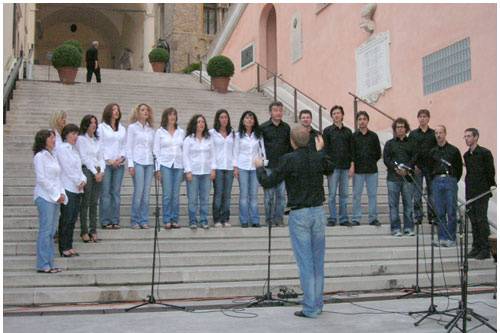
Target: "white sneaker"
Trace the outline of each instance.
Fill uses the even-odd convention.
[[[231,224],[228,222],[226,222],[222,225],[225,227],[231,227]]]
[[[209,229],[209,228],[208,224],[203,224],[202,227],[204,229]]]
[[[223,226],[222,223],[218,222],[213,225],[217,228],[219,228]]]
[[[399,231],[396,231],[395,233],[394,231],[392,235],[395,237],[401,237],[402,235],[403,234]]]

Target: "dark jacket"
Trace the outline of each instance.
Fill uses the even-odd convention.
[[[469,149],[463,156],[465,162],[466,170],[465,182],[466,188],[466,199],[470,199],[489,190],[492,186],[496,186],[495,177],[495,170],[493,157],[491,151],[478,145],[471,154]],[[491,193],[488,197],[492,197]]]
[[[323,132],[323,137],[325,145],[325,150],[331,159],[333,163],[335,169],[349,169],[350,165],[353,160],[352,155],[352,131],[348,128],[344,126],[340,128],[333,124],[325,128]]]
[[[306,147],[298,149],[281,157],[277,168],[273,168],[268,175],[265,169],[261,167],[257,169],[257,176],[260,184],[265,188],[270,188],[275,186],[284,180],[288,198],[287,206],[296,209],[321,206],[324,201],[324,184],[323,186],[324,175],[332,172],[333,168],[332,162],[328,156],[322,151],[317,152]]]
[[[452,145],[447,142],[443,147],[438,145],[429,151],[429,156],[432,161],[431,168],[431,175],[434,177],[438,175],[447,174],[456,178],[458,182],[462,175],[463,170],[463,166],[462,159],[460,152],[456,147]],[[451,166],[446,165],[447,161]]]
[[[399,164],[404,164],[412,168],[414,167],[416,154],[415,149],[411,141],[406,136],[402,141],[396,137],[386,142],[383,153],[384,159],[384,163],[387,168],[387,181],[403,181],[403,178],[397,174],[395,170]],[[405,176],[406,180],[411,181],[411,177]]]
[[[96,62],[97,60],[98,62],[98,49],[93,46],[87,50],[86,53],[85,60],[88,68],[89,67],[94,67]]]
[[[269,121],[264,122],[260,127],[264,141],[266,156],[269,161],[268,167],[273,168],[278,166],[278,161],[283,155],[292,151],[292,148],[290,142],[290,127],[286,122],[281,121],[277,127],[271,120],[267,120]]]
[[[429,156],[429,151],[437,145],[435,135],[435,131],[429,127],[425,133],[419,128],[416,129],[411,131],[408,137],[410,141],[413,141],[413,144],[416,149],[417,156],[416,157],[416,165],[422,170],[426,169],[427,170],[431,167],[432,161]]]
[[[377,162],[381,157],[381,149],[380,142],[378,136],[375,132],[369,130],[364,136],[358,129],[353,135],[353,146],[352,144],[353,152],[353,158],[355,169],[355,173],[362,174],[360,173],[367,174],[374,173],[378,172]]]

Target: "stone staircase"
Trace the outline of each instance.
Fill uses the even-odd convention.
[[[94,244],[80,242],[78,221],[75,233],[75,246],[82,256],[71,258],[56,258],[57,265],[65,270],[59,274],[36,274],[35,269],[35,251],[38,222],[32,196],[34,183],[31,148],[35,131],[47,127],[50,114],[55,110],[62,109],[68,111],[68,121],[78,125],[84,114],[92,113],[100,119],[105,105],[110,102],[119,102],[125,125],[135,104],[145,102],[153,106],[156,128],[163,109],[172,106],[178,110],[180,126],[184,128],[194,113],[204,113],[210,126],[217,108],[226,108],[231,115],[233,127],[237,127],[240,115],[246,110],[255,111],[261,123],[268,118],[267,106],[271,100],[261,94],[233,92],[223,95],[212,92],[189,75],[110,70],[102,70],[103,84],[84,83],[84,69],[80,70],[75,85],[65,86],[54,81],[57,74],[51,68],[51,81],[47,80],[48,66],[34,66],[34,81],[19,81],[4,128],[4,217],[4,306],[79,303],[98,303],[124,301],[141,301],[150,293],[153,230],[133,230],[129,227],[132,180],[127,174],[123,181],[121,216],[122,230],[98,230],[101,242]],[[267,265],[267,228],[238,228],[238,184],[235,180],[232,193],[231,228],[192,231],[187,228],[159,232],[160,260],[158,298],[163,299],[199,299],[262,295],[265,282]],[[327,228],[325,268],[325,292],[354,292],[406,288],[415,284],[415,237],[395,238],[389,235],[387,193],[385,182],[385,168],[380,161],[380,172],[378,204],[381,227],[368,226],[364,215],[361,227],[341,227]],[[298,275],[286,228],[274,228],[271,283],[274,292],[282,284],[299,290]],[[440,286],[457,286],[459,282],[457,249],[437,249],[435,281]],[[492,283],[495,279],[495,267],[492,260],[481,261],[471,260],[469,278],[471,284]],[[421,288],[429,285],[430,245],[429,226],[425,224],[419,281]],[[187,226],[187,200],[184,182],[181,186],[181,225]],[[264,222],[263,191],[259,188],[259,209]],[[368,202],[364,195],[362,202],[365,214]],[[287,116],[287,121],[292,124],[292,116]],[[150,222],[154,223],[152,208]]]

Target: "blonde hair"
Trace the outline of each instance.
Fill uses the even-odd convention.
[[[62,127],[60,128],[58,122],[59,124],[59,120],[63,118],[67,118],[67,114],[66,111],[60,110],[52,113],[49,124],[50,128],[57,131],[60,135],[62,132]]]
[[[131,124],[137,121],[138,121],[139,110],[143,105],[147,107],[149,112],[149,116],[146,120],[146,123],[150,124],[148,125],[152,127],[153,127],[153,110],[148,104],[144,103],[139,103],[141,104],[136,105],[133,110],[131,116],[129,120],[129,124]]]

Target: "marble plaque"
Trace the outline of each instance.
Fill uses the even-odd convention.
[[[303,45],[302,36],[301,21],[301,17],[299,13],[293,15],[291,23],[291,59],[292,63],[296,62],[302,58]]]

